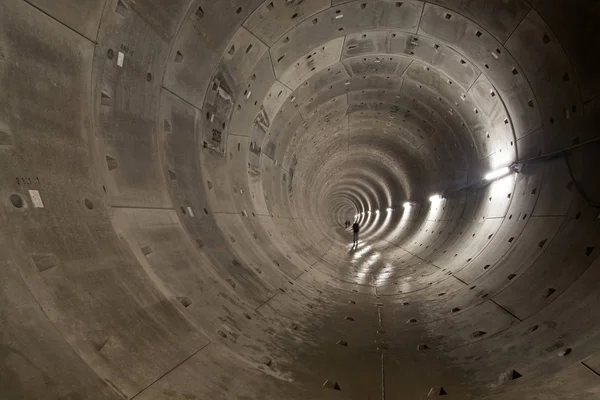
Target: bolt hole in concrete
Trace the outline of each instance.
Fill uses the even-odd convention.
[[[568,355],[572,353],[572,349],[571,348],[567,348],[560,351],[559,351],[558,355],[561,357],[567,356]]]
[[[24,202],[22,198],[22,197],[17,194],[12,194],[10,197],[11,204],[16,208],[21,208],[24,206]]]
[[[91,200],[86,198],[84,201],[84,203],[86,207],[88,210],[92,210],[94,209],[94,205],[92,201]]]

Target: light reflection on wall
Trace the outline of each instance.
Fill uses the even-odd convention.
[[[499,152],[490,156],[490,166],[492,170],[494,170],[503,167],[509,166],[514,160],[514,159],[513,155],[512,155],[507,152],[503,153]]]
[[[390,208],[390,211],[388,211],[384,212],[383,222],[376,226],[377,218],[381,218],[380,217],[382,213],[378,213],[376,216],[376,220],[374,222],[375,225],[373,227],[374,231],[372,232],[371,237],[376,237],[386,230],[390,222],[392,215],[392,211]]]
[[[371,214],[367,211],[365,210],[362,214],[360,220],[358,221],[362,232],[364,230],[367,225],[368,227],[369,222],[371,219]],[[360,234],[359,237],[360,239]]]
[[[442,210],[445,202],[445,199],[438,195],[434,195],[429,199],[430,204],[429,209],[426,220],[433,220],[440,216]]]
[[[493,197],[497,196],[501,196],[505,197],[507,193],[511,193],[513,191],[516,178],[516,174],[513,173],[498,179],[490,183],[489,194]]]
[[[373,211],[373,212],[369,211],[369,217],[373,217],[373,219],[369,224],[368,220],[364,227],[362,227],[361,232],[365,236],[369,235],[372,230],[376,228],[377,224],[377,222],[380,218],[380,214],[377,209],[377,211]]]
[[[406,228],[408,224],[409,217],[410,217],[413,206],[409,203],[405,203],[403,207],[401,218],[396,227],[384,240],[388,241],[392,241],[394,239],[398,237],[402,230]]]

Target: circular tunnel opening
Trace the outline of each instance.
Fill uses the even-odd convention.
[[[599,11],[592,4],[517,0],[480,2],[231,0],[227,1],[63,1],[60,5],[39,1],[8,0],[0,6],[0,83],[0,159],[5,199],[0,230],[0,316],[0,398],[260,399],[406,398],[507,399],[593,399],[600,387],[597,290],[600,192],[597,175],[599,82],[592,56],[599,46],[594,23]],[[358,246],[353,247],[351,221],[360,225]],[[33,207],[27,208],[20,194],[29,192]],[[84,209],[72,207],[84,194]]]

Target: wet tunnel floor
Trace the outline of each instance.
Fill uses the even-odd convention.
[[[372,283],[376,282],[378,273],[386,266],[379,261],[380,253],[396,247],[385,242],[371,243],[367,232],[356,250],[351,250],[352,230],[339,227],[335,231],[343,241],[334,243],[324,257],[319,269],[340,277],[347,275],[348,282],[359,282],[358,289],[335,289],[322,287],[323,291],[315,301],[311,301],[296,330],[274,338],[272,348],[281,355],[280,361],[274,361],[277,370],[289,372],[290,379],[306,388],[312,388],[309,398],[370,399],[426,399],[430,391],[439,392],[443,387],[444,398],[469,399],[476,395],[469,390],[468,378],[462,370],[454,365],[452,360],[437,350],[445,345],[423,324],[413,324],[411,320],[421,320],[421,315],[418,307],[403,307],[400,295],[377,295],[377,289]]]
[[[356,300],[346,306],[340,304],[333,308],[323,304],[324,312],[307,325],[307,340],[295,349],[289,349],[296,354],[294,362],[281,366],[295,372],[291,375],[309,387],[314,386],[319,398],[376,399],[417,399],[426,398],[432,388],[443,387],[448,394],[448,398],[466,399],[470,393],[465,389],[463,374],[435,351],[436,344],[422,327],[404,331],[405,321],[391,319],[399,316],[388,313],[385,305],[379,306],[374,302],[381,300],[367,296],[355,296]],[[327,380],[338,383],[342,397],[317,389]],[[427,342],[429,347],[418,350],[421,342]]]

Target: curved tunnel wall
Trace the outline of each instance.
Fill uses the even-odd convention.
[[[598,47],[593,25],[597,10],[593,4],[518,0],[482,2],[440,1],[165,1],[161,0],[61,2],[9,0],[0,4],[0,158],[2,211],[0,285],[0,393],[2,398],[136,399],[253,398],[494,398],[597,398],[599,390],[597,255],[598,225],[596,159],[598,81],[592,59]],[[350,234],[341,225],[357,213],[362,226],[360,247],[349,253]],[[492,182],[481,182],[485,172],[521,160],[521,171]],[[435,193],[444,195],[438,202],[427,200]]]

